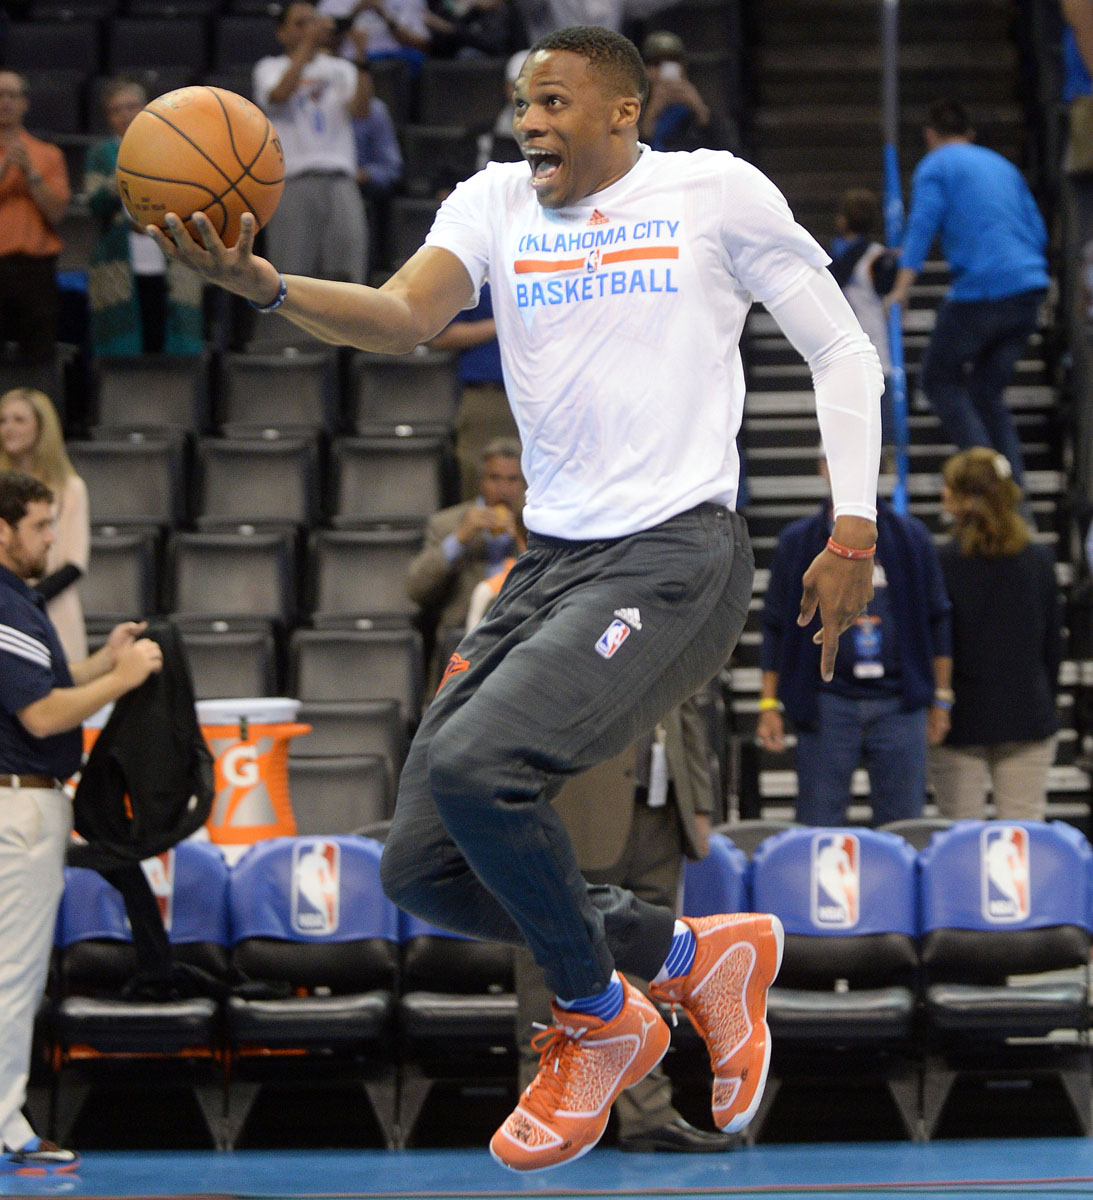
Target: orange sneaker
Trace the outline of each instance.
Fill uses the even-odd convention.
[[[782,922],[773,914],[733,914],[681,919],[693,930],[697,945],[693,963],[689,973],[649,987],[653,998],[682,1007],[706,1043],[714,1073],[712,1110],[716,1126],[731,1133],[743,1129],[755,1114],[763,1095],[770,1059],[770,1034],[765,1017],[767,992],[781,965],[784,941]]]
[[[671,1033],[657,1009],[620,975],[625,993],[622,1011],[610,1021],[552,1005],[553,1024],[533,1039],[533,1046],[541,1050],[540,1069],[513,1111],[491,1139],[490,1153],[499,1164],[517,1171],[544,1170],[581,1157],[595,1146],[606,1128],[612,1104],[621,1092],[646,1076],[667,1052]]]

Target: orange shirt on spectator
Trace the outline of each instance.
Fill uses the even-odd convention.
[[[41,257],[56,255],[61,250],[62,242],[55,230],[46,220],[41,210],[31,197],[23,171],[10,165],[0,179],[0,256],[20,254]],[[63,152],[56,146],[23,132],[18,135],[26,147],[34,170],[41,174],[46,185],[56,196],[63,196],[67,204],[71,193]]]

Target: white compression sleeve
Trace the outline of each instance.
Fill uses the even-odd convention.
[[[812,268],[801,285],[765,306],[811,369],[818,420],[830,476],[834,515],[853,515],[875,521],[881,438],[880,397],[885,385],[879,357],[863,330],[838,284],[825,268]]]

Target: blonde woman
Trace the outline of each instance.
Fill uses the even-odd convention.
[[[990,448],[976,447],[955,454],[943,466],[942,506],[953,518],[953,537],[938,555],[952,604],[953,690],[950,732],[944,744],[933,751],[932,774],[936,799],[942,815],[959,819],[985,816],[987,785],[993,792],[997,816],[1004,819],[1044,819],[1047,777],[1055,755],[1055,691],[1061,648],[1057,587],[1051,549],[1033,542],[1031,532],[1018,510],[1023,498],[1006,457]]]
[[[90,537],[88,493],[84,482],[76,473],[65,450],[60,422],[53,404],[44,393],[30,388],[15,388],[0,396],[0,469],[24,471],[47,485],[55,495],[55,539],[47,557],[47,573],[34,587],[47,600],[47,611],[57,631],[69,662],[82,662],[87,656],[86,630],[77,584],[88,565]]]

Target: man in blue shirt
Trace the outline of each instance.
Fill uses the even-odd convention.
[[[803,824],[833,826],[845,825],[853,773],[862,760],[868,768],[874,824],[921,816],[927,781],[927,745],[937,745],[945,738],[953,699],[950,606],[937,554],[927,528],[915,517],[900,515],[881,499],[878,508],[878,545],[873,567],[874,597],[841,639],[832,680],[824,681],[818,669],[820,650],[814,639],[818,623],[799,624],[802,602],[801,562],[809,563],[832,532],[831,505],[784,528],[772,559],[762,615],[762,678],[757,735],[766,750],[777,753],[786,749],[783,710],[796,728],[797,820]]]
[[[78,1155],[37,1137],[23,1114],[35,1015],[44,989],[58,905],[63,889],[63,863],[72,828],[72,804],[61,783],[80,768],[82,749],[81,724],[85,718],[137,686],[163,665],[159,644],[139,637],[145,625],[128,621],[115,628],[102,648],[82,663],[68,664],[42,598],[25,583],[44,574],[46,555],[53,540],[52,492],[37,479],[19,472],[0,472],[0,1132],[4,1155],[0,1166],[24,1174],[71,1171],[79,1163]]]
[[[923,133],[929,150],[914,171],[910,212],[899,271],[888,303],[904,303],[936,236],[954,277],[951,292],[938,310],[935,328],[922,363],[921,386],[952,441],[961,449],[979,445],[990,446],[1009,458],[1017,484],[1023,481],[1023,457],[1019,437],[1004,401],[1004,390],[1033,330],[1049,281],[1045,252],[1047,237],[1044,221],[1021,173],[1005,157],[972,142],[974,134],[962,105],[944,99],[933,104]]]

